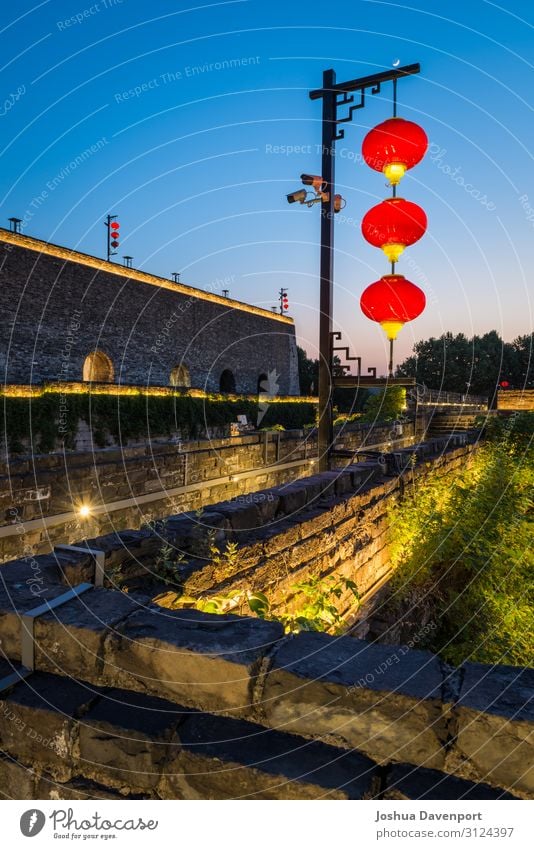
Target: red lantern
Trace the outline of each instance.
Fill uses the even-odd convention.
[[[381,324],[389,340],[394,340],[404,324],[418,317],[424,310],[426,303],[424,292],[417,286],[401,275],[385,275],[379,280],[368,286],[362,294],[360,301],[360,307],[366,317]]]
[[[391,185],[396,185],[404,175],[405,171],[419,163],[425,154],[428,146],[428,139],[423,129],[415,123],[401,118],[395,117],[387,120],[378,125],[367,134],[363,142],[362,149],[363,156],[368,165],[375,170],[383,172]]]
[[[393,197],[385,200],[368,211],[362,221],[361,227],[363,236],[370,244],[383,250],[390,262],[397,262],[405,247],[414,244],[424,235],[427,225],[427,218],[423,209],[416,204],[400,198]]]

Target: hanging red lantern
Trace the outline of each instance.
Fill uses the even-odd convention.
[[[416,204],[402,198],[392,197],[371,208],[363,218],[361,226],[363,236],[370,244],[383,250],[390,262],[397,262],[404,249],[418,241],[425,233],[427,226],[427,218],[423,209]]]
[[[363,141],[362,150],[363,157],[368,165],[375,170],[383,172],[391,185],[397,185],[404,175],[405,171],[413,167],[421,161],[428,147],[428,139],[423,129],[415,123],[399,117],[393,117],[379,124],[368,133]]]
[[[424,292],[417,286],[402,275],[393,274],[384,276],[367,287],[361,296],[360,305],[362,311],[366,317],[381,324],[389,340],[394,340],[404,324],[418,317],[424,310],[426,303]]]

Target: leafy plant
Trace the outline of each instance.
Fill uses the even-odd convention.
[[[197,597],[185,596],[176,596],[172,606],[177,608],[190,607],[209,613],[222,614],[238,608],[241,613],[246,602],[251,613],[260,618],[281,623],[286,633],[298,633],[302,631],[311,631],[341,633],[344,629],[344,621],[335,604],[347,589],[358,599],[357,585],[349,579],[330,576],[323,579],[317,577],[294,585],[289,589],[294,596],[289,604],[287,599],[275,609],[267,595],[259,591],[250,592],[240,591],[222,595],[209,595]],[[294,609],[289,611],[290,606]]]
[[[169,435],[178,431],[190,438],[196,438],[207,427],[225,426],[236,420],[239,414],[245,414],[252,422],[257,414],[257,402],[247,398],[230,399],[219,394],[201,398],[180,394],[165,396],[100,394],[85,392],[64,394],[44,391],[42,395],[32,398],[3,396],[0,426],[0,435],[11,452],[19,453],[25,450],[24,441],[29,442],[33,452],[49,452],[61,444],[73,449],[80,420],[85,421],[90,427],[95,444],[99,447],[105,447],[111,438],[118,444],[123,444],[130,440]],[[316,405],[312,403],[287,401],[270,404],[263,420],[264,427],[301,428],[315,420]]]
[[[379,392],[370,396],[366,402],[361,420],[361,422],[392,421],[398,419],[406,408],[406,388],[399,386],[393,386]]]
[[[415,618],[420,619],[418,608],[440,625],[428,635],[427,646],[455,665],[469,659],[487,663],[493,662],[530,666],[534,647],[534,554],[531,543],[534,526],[533,511],[534,453],[532,440],[534,413],[518,415],[514,421],[504,419],[487,428],[488,441],[478,452],[471,467],[455,478],[435,476],[415,486],[415,491],[390,511],[390,554],[396,570],[384,610],[395,619],[413,602]]]
[[[157,556],[151,573],[166,585],[171,585],[175,586],[179,583],[180,567],[185,561],[183,553],[177,553],[174,547],[167,542],[164,542]]]
[[[210,546],[210,557],[211,561],[217,568],[222,569],[222,574],[223,578],[230,577],[236,571],[238,562],[238,542],[227,541],[225,549],[222,551],[217,547],[214,541],[215,532],[211,530],[210,535],[211,539]]]

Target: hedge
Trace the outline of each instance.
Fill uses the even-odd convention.
[[[169,435],[178,430],[187,438],[196,438],[208,427],[218,427],[237,421],[238,415],[246,415],[250,423],[256,425],[259,410],[257,401],[246,399],[207,399],[180,395],[163,397],[146,395],[111,395],[83,393],[64,394],[48,393],[38,397],[3,397],[2,440],[14,454],[26,451],[23,440],[29,440],[33,452],[49,452],[62,443],[67,448],[73,448],[79,421],[84,420],[90,426],[96,446],[104,447],[110,435],[118,445],[129,440]],[[313,402],[272,402],[267,408],[259,426],[263,428],[279,425],[286,429],[299,428],[315,423],[316,407]]]

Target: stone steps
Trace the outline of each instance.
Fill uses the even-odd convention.
[[[0,738],[4,754],[0,759],[0,777],[4,798],[37,798],[76,799],[80,798],[247,799],[310,799],[515,798],[505,791],[450,776],[436,770],[423,769],[404,764],[382,768],[362,753],[268,728],[252,722],[193,711],[164,700],[117,689],[96,688],[86,683],[38,672],[13,687],[0,701]]]

